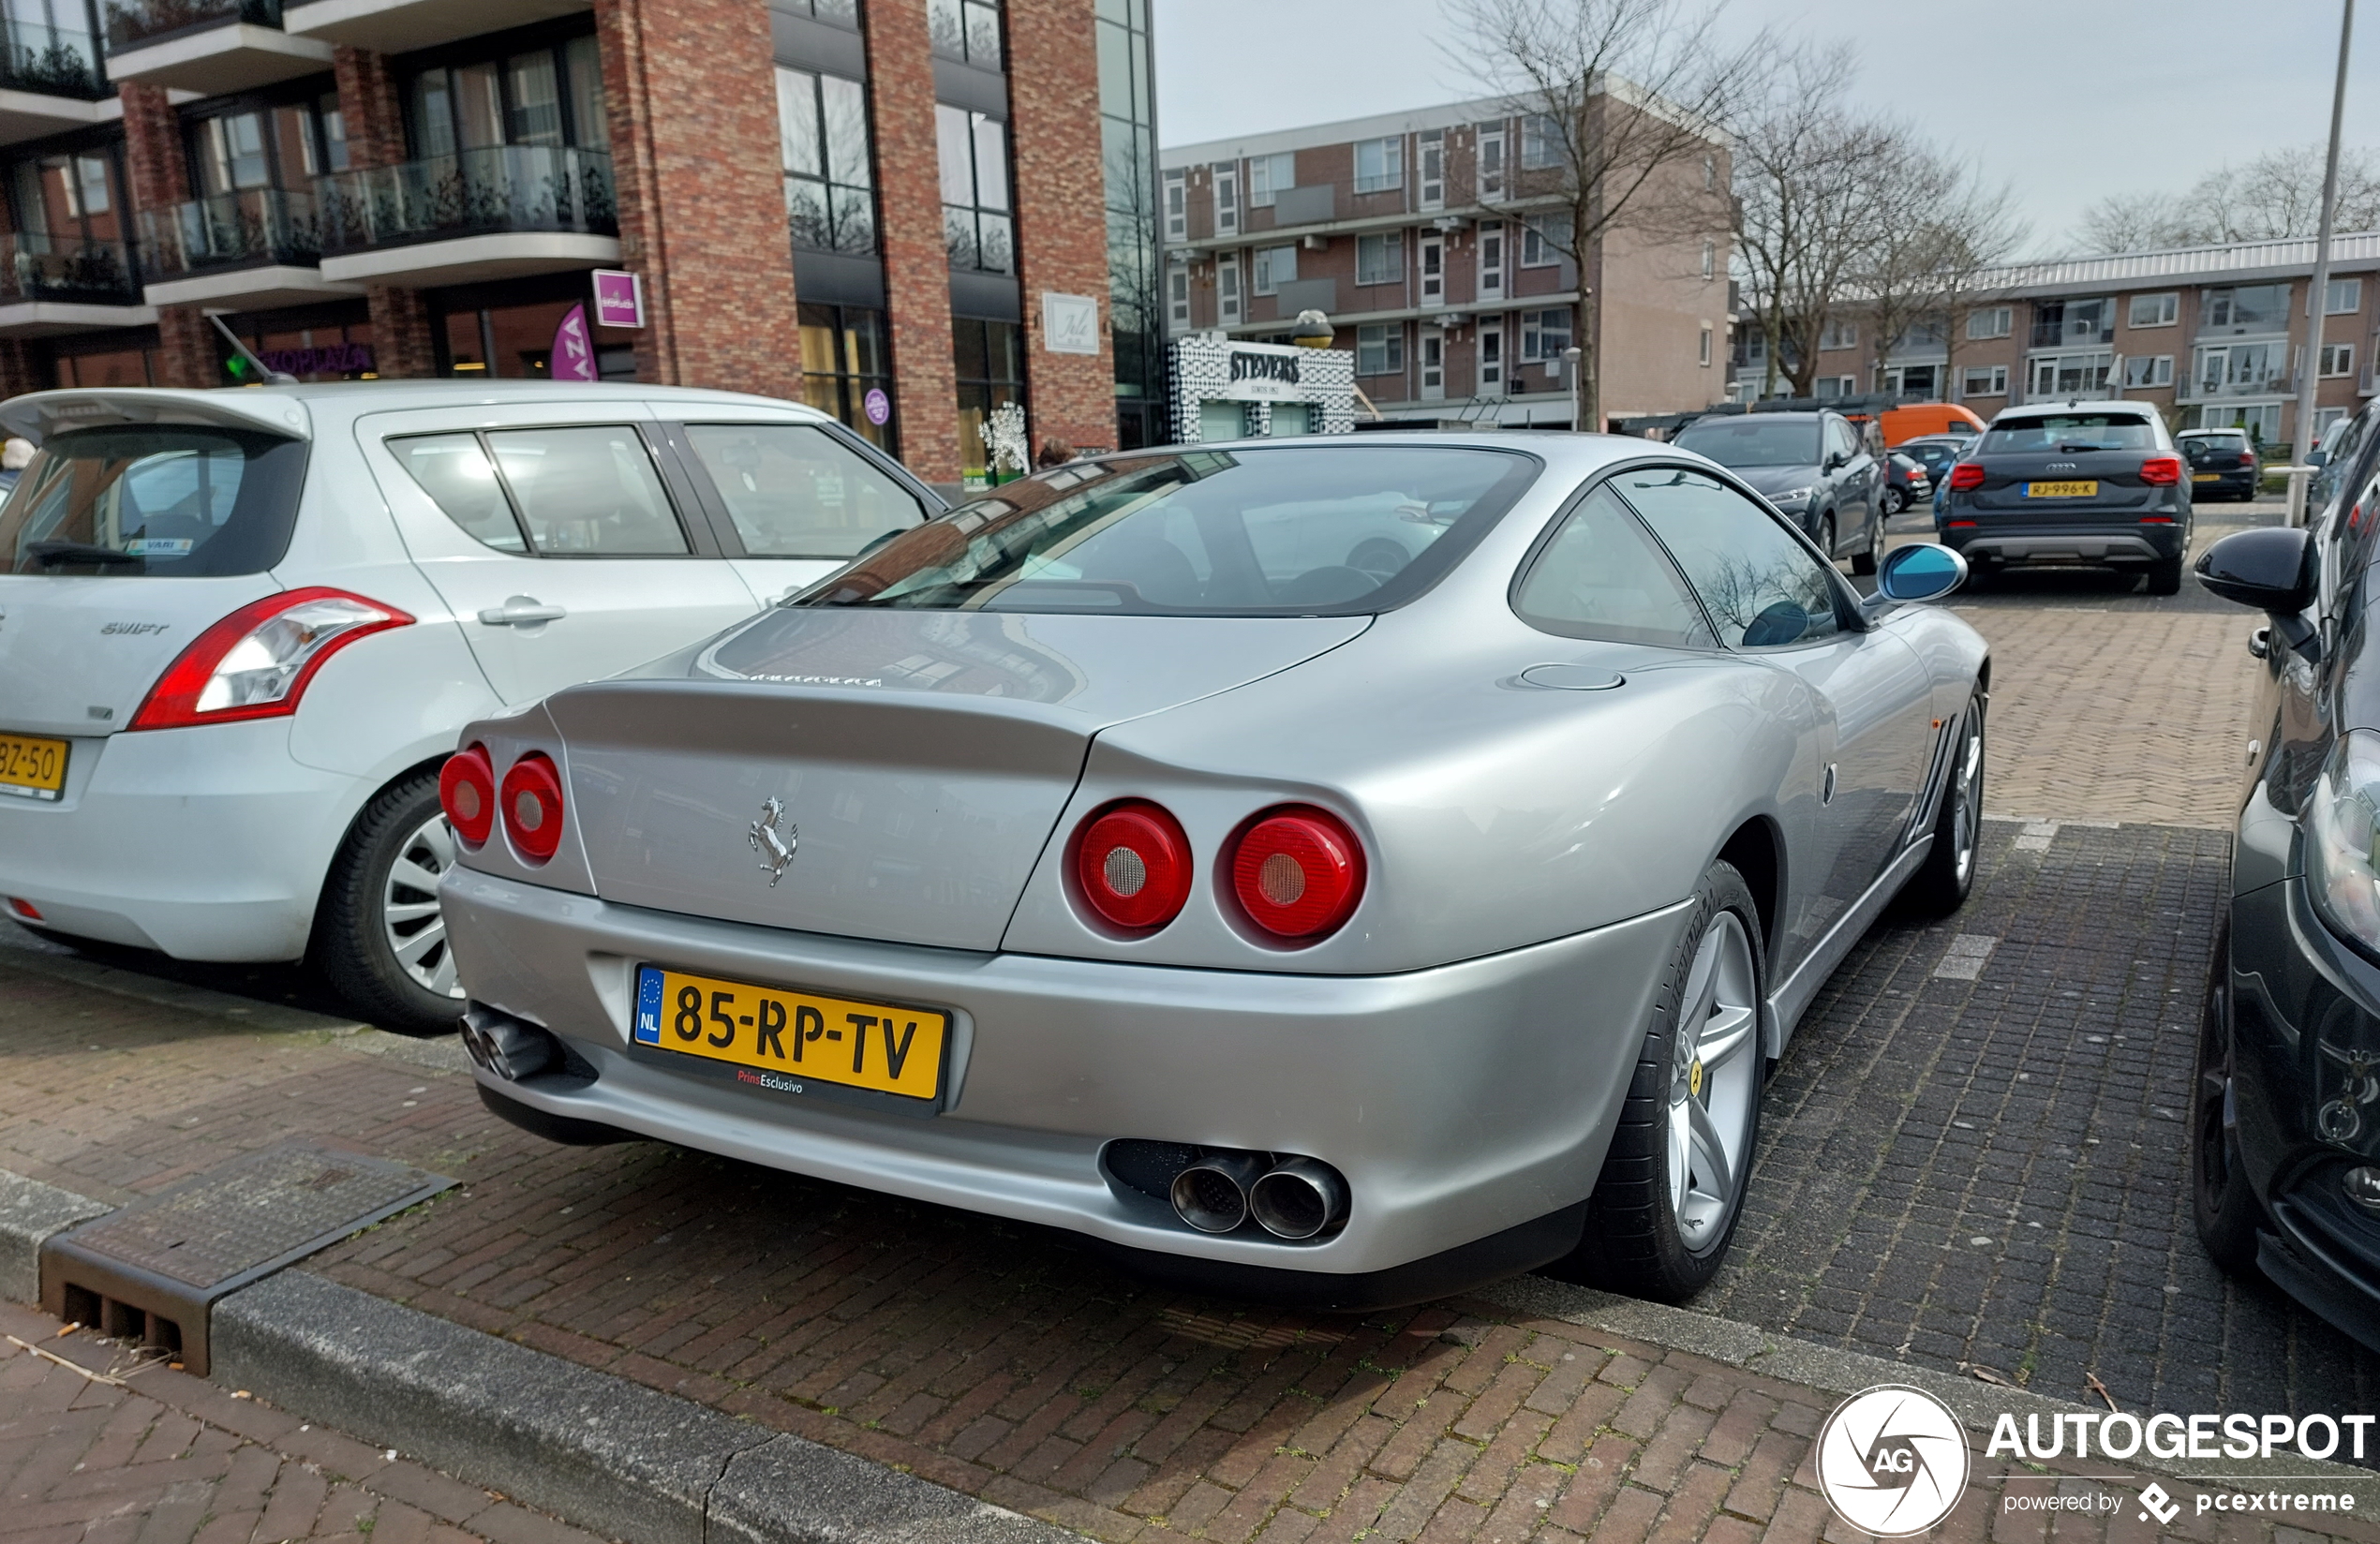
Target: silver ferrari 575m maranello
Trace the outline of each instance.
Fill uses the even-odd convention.
[[[1954,589],[1965,568],[1940,546],[1897,550],[1867,601],[1761,497],[1712,463],[1643,440],[1571,436],[1397,435],[1119,453],[1011,483],[889,539],[787,602],[678,655],[469,728],[442,782],[463,858],[441,890],[484,1098],[502,1116],[564,1142],[653,1137],[801,1174],[1072,1230],[1209,1289],[1341,1307],[1387,1306],[1554,1261],[1627,1290],[1678,1299],[1717,1269],[1746,1195],[1765,1076],[1825,977],[1891,900],[1950,910],[1970,887],[1980,816],[1988,663],[1978,634],[1926,601]]]

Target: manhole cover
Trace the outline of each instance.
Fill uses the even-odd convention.
[[[69,1291],[83,1294],[82,1307],[97,1321],[124,1321],[123,1307],[166,1321],[191,1371],[204,1373],[204,1315],[211,1301],[450,1187],[454,1181],[399,1163],[290,1141],[245,1156],[48,1241],[42,1251],[43,1301],[51,1313],[71,1318]],[[157,1325],[146,1322],[143,1331],[152,1341],[165,1339]]]

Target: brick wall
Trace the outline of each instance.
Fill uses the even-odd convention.
[[[637,342],[639,378],[651,382],[728,388],[782,396],[798,394],[800,364],[791,259],[783,215],[768,10],[741,0],[599,0],[595,7],[620,222],[623,265],[643,275],[649,323]]]
[[[942,227],[934,87],[929,37],[923,5],[879,3],[865,7],[875,151],[879,176],[880,236],[885,266],[902,459],[916,475],[930,482],[957,482],[960,477],[947,256]]]
[[[1109,289],[1103,194],[1103,158],[1091,150],[1101,143],[1093,0],[1045,0],[1008,7],[1008,58],[1019,275],[1024,301],[1030,429],[1035,449],[1052,438],[1072,446],[1114,446],[1116,437],[1113,360],[1108,316]],[[1043,334],[1040,296],[1049,291],[1095,297],[1101,310],[1097,356],[1049,352]]]
[[[120,87],[126,144],[126,164],[133,209],[170,219],[171,208],[191,196],[179,123],[163,88],[128,82]],[[198,306],[159,307],[160,345],[156,363],[157,385],[181,387],[206,387],[219,384],[218,351],[213,328]]]

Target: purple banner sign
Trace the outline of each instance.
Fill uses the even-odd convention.
[[[290,349],[265,350],[260,357],[268,369],[301,377],[321,374],[344,374],[368,372],[375,370],[375,358],[370,345],[355,343],[340,343]]]
[[[602,326],[639,330],[647,324],[639,275],[626,271],[594,270],[592,275],[596,323]]]
[[[591,382],[600,379],[583,305],[573,304],[561,319],[554,337],[551,357],[551,376],[553,379]]]

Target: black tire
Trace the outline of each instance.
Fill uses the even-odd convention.
[[[1859,553],[1853,555],[1852,561],[1852,572],[1858,576],[1872,576],[1878,572],[1885,538],[1883,517],[1879,517],[1870,523],[1867,542]]]
[[[358,817],[330,870],[319,911],[311,955],[333,987],[356,1015],[387,1030],[421,1037],[454,1032],[458,1025],[464,999],[433,991],[400,962],[388,918],[388,901],[402,882],[395,866],[413,849],[417,866],[436,873],[417,840],[434,822],[441,824],[436,771],[422,771],[398,781],[378,794]],[[434,928],[438,935],[421,959],[425,966],[444,965],[452,977],[441,919],[434,913],[411,928],[410,940]],[[416,886],[404,886],[404,893],[435,901]]]
[[[1584,1236],[1575,1252],[1548,1268],[1554,1274],[1661,1301],[1683,1302],[1706,1284],[1718,1269],[1738,1222],[1758,1143],[1761,1096],[1767,1068],[1759,1031],[1757,1004],[1765,992],[1765,969],[1757,907],[1746,883],[1734,868],[1720,861],[1707,870],[1695,893],[1692,917],[1664,974],[1615,1131],[1590,1202]],[[1681,1013],[1690,1012],[1697,960],[1706,940],[1721,932],[1730,918],[1746,946],[1753,1006],[1746,1042],[1735,1053],[1706,1064],[1697,1055],[1691,1071],[1682,1074],[1678,1062]],[[1740,1124],[1740,1143],[1723,1216],[1702,1223],[1713,1235],[1689,1245],[1673,1195],[1673,1113],[1682,1078],[1691,1078],[1686,1100],[1703,1102],[1706,1128],[1718,1118]],[[1725,1076],[1729,1101],[1746,1105],[1741,1116],[1709,1106]],[[1720,1005],[1712,999],[1705,1022],[1718,1023]],[[1688,1203],[1708,1206],[1707,1195],[1698,1202],[1688,1187]],[[1733,942],[1722,937],[1718,949],[1728,951]]]
[[[2262,1209],[2240,1168],[2236,1139],[2228,1118],[2235,1050],[2229,1010],[2230,949],[2227,922],[2218,933],[2203,1007],[2194,1073],[2190,1136],[2190,1165],[2194,1222],[2203,1248],[2224,1272],[2243,1276],[2254,1273]]]
[[[1814,538],[1822,552],[1830,563],[1835,560],[1837,552],[1836,544],[1837,531],[1834,514],[1830,513],[1822,518]]]
[[[1948,778],[1933,834],[1933,844],[1925,862],[1910,879],[1899,898],[1906,910],[1922,916],[1945,916],[1961,908],[1971,892],[1978,864],[1987,746],[1985,698],[1980,692],[1971,697],[1962,715]]]
[[[2151,564],[2148,572],[2148,593],[2156,596],[2170,596],[2179,593],[2182,581],[2183,558],[2179,554],[2170,558],[2161,559]]]

